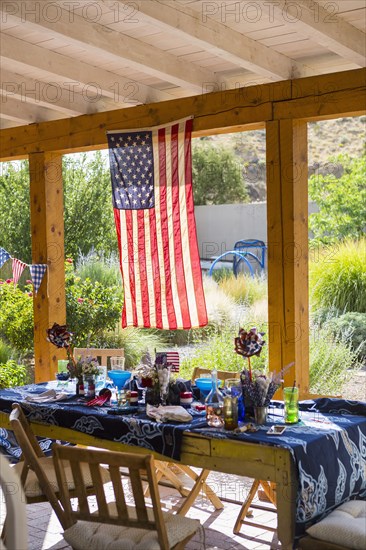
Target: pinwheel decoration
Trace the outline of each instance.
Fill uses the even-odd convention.
[[[255,356],[255,355],[259,356],[265,343],[262,337],[265,333],[258,332],[256,326],[247,331],[242,328],[239,331],[238,337],[235,338],[235,352],[244,357],[248,358],[248,370],[250,379],[251,381],[252,375],[250,357]]]

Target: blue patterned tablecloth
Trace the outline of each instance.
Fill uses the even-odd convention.
[[[257,432],[236,434],[222,429],[209,428],[202,416],[196,416],[190,424],[160,424],[150,419],[141,411],[133,416],[113,416],[108,414],[108,407],[87,407],[74,396],[64,401],[44,404],[24,402],[26,396],[43,392],[50,387],[47,383],[10,389],[0,390],[0,411],[10,412],[12,402],[20,402],[29,420],[65,427],[101,438],[136,446],[142,446],[179,461],[183,431],[199,433],[211,438],[231,439],[264,445],[283,447],[290,450],[297,469],[299,482],[297,494],[296,519],[296,536],[302,535],[309,525],[320,519],[341,503],[351,498],[366,499],[366,403],[324,398],[300,403],[301,421],[295,425],[288,425],[283,435],[269,436],[266,432],[271,424],[283,424],[283,403],[273,402],[269,412],[267,425],[261,426]],[[0,428],[0,445],[3,451],[15,458],[19,457],[20,451],[12,439],[12,433]],[[51,440],[42,440],[41,444],[48,450]]]
[[[70,398],[61,401],[44,403],[26,402],[25,397],[40,394],[48,389],[55,388],[54,382],[0,390],[0,410],[9,414],[13,402],[20,402],[29,421],[39,422],[72,429],[99,438],[136,446],[141,446],[179,461],[183,432],[193,426],[205,426],[205,420],[201,416],[193,419],[191,424],[178,423],[162,424],[150,419],[141,411],[133,415],[112,415],[108,414],[109,407],[88,407],[84,398],[78,398],[70,393]],[[0,428],[0,445],[3,452],[14,459],[19,457],[21,453],[12,434],[7,430]],[[41,439],[41,446],[48,451],[53,442],[48,439]]]
[[[267,425],[259,427],[257,433],[234,435],[226,431],[219,432],[208,428],[192,428],[193,431],[215,438],[231,438],[261,445],[271,445],[289,449],[295,461],[299,481],[296,506],[296,536],[302,535],[309,526],[319,520],[340,504],[351,498],[366,499],[366,403],[336,399],[323,398],[312,401],[304,401],[300,403],[300,411],[301,420],[298,424],[287,425],[283,435],[270,435],[266,433],[271,424],[284,425],[283,414],[283,402],[272,402],[269,412]]]

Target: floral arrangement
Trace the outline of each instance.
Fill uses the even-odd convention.
[[[99,368],[99,364],[97,360],[91,356],[79,356],[75,362],[76,370],[76,376],[82,376],[86,377],[96,375],[98,375],[100,371]],[[68,368],[71,376],[70,362]]]
[[[61,325],[54,323],[52,327],[47,330],[47,340],[58,348],[64,348],[67,354],[68,362],[67,368],[71,378],[95,375],[99,374],[99,365],[96,359],[95,359],[90,356],[79,356],[76,361],[73,354],[74,347],[72,344],[72,338],[73,334],[67,329],[66,325]]]
[[[241,380],[244,391],[251,399],[254,406],[262,406],[267,407],[278,388],[281,386],[282,380],[282,371],[279,373],[274,372],[267,375],[258,371],[250,372],[245,368],[241,374]]]
[[[157,370],[149,352],[146,352],[142,358],[140,364],[134,369],[134,373],[143,383],[147,387],[152,387],[157,386],[159,382]]]

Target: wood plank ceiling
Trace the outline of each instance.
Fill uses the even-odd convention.
[[[214,1],[192,0],[61,0],[16,1],[0,2],[1,32],[0,128],[4,128],[145,104],[203,93],[299,77],[349,70],[365,66],[366,46],[366,0],[218,0]]]

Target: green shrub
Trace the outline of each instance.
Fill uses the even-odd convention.
[[[344,340],[349,340],[352,349],[358,356],[361,361],[366,355],[366,313],[349,312],[327,322],[326,324],[331,329],[333,334]]]
[[[71,263],[67,260],[66,265],[66,314],[68,327],[74,334],[74,344],[78,347],[96,346],[103,333],[114,329],[121,316],[122,300],[122,292],[120,287],[114,286],[104,286],[97,281],[94,283],[88,278],[84,280],[76,276]]]
[[[214,333],[209,340],[196,348],[192,355],[183,360],[180,370],[180,375],[185,378],[190,378],[195,367],[200,367],[210,369],[215,367],[219,370],[227,371],[240,372],[248,365],[247,359],[235,353],[234,348],[234,339],[238,331],[238,326],[227,326],[227,327],[220,332]],[[267,366],[268,354],[267,346],[264,346],[260,357],[255,357],[251,358],[251,364],[253,369],[266,370]]]
[[[5,363],[0,364],[0,389],[5,388],[24,385],[27,380],[27,370],[25,366],[17,363],[13,360],[10,360]]]
[[[115,286],[120,287],[122,286],[121,275],[119,265],[117,260],[102,260],[91,253],[86,256],[79,259],[74,273],[83,280],[90,279],[93,283],[98,282],[104,286]]]
[[[125,368],[130,369],[136,367],[139,363],[144,353],[148,350],[153,357],[155,350],[160,350],[167,344],[163,338],[160,331],[130,327],[123,329],[118,327],[112,332],[106,332],[96,339],[96,347],[115,348],[123,348],[125,357]]]
[[[322,394],[340,394],[343,386],[350,378],[353,372],[362,366],[357,359],[357,354],[352,350],[351,343],[345,339],[341,340],[339,337],[335,337],[332,330],[328,327],[319,329],[315,329],[310,339],[310,370],[309,374],[310,388],[311,392]]]
[[[325,308],[336,308],[343,312],[355,312],[366,313],[366,238],[355,242],[349,241],[322,251],[317,262],[313,261],[310,264],[310,275],[311,301],[314,309]]]
[[[12,352],[11,348],[3,341],[0,338],[0,364],[5,363],[11,358]]]
[[[26,290],[21,290],[19,286],[14,286],[12,279],[9,279],[5,282],[0,280],[0,336],[4,341],[18,352],[20,356],[25,356],[33,352],[33,299],[30,285],[26,285]]]
[[[219,287],[222,290],[237,303],[244,303],[250,305],[259,300],[267,297],[267,281],[262,277],[251,277],[247,275],[240,274],[236,278],[232,272],[220,278]]]

